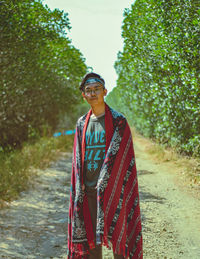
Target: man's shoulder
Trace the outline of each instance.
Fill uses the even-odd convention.
[[[126,120],[125,114],[124,116],[121,112],[120,112],[110,107],[109,107],[113,118],[116,119]]]
[[[87,113],[78,118],[78,122],[81,121],[85,120],[87,115]]]
[[[114,120],[121,121],[121,120],[126,121],[126,119],[125,115],[109,106],[109,109]],[[80,117],[79,118],[77,121],[77,126],[79,127],[83,127],[85,123],[85,122],[88,112]]]
[[[79,118],[77,121],[77,126],[78,126],[84,125],[86,119],[87,113],[85,114],[80,117]]]

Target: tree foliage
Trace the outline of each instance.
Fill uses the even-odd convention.
[[[1,60],[0,89],[0,145],[3,147],[20,145],[25,140],[34,132],[41,132],[44,125],[48,125],[54,130],[62,113],[71,113],[74,106],[80,102],[80,95],[78,91],[78,85],[81,77],[85,74],[87,69],[82,54],[72,45],[70,40],[67,36],[70,26],[68,14],[56,9],[52,11],[39,0],[2,0],[0,6],[1,17],[0,46],[1,50],[0,55]]]
[[[122,35],[124,39],[124,47],[123,52],[118,52],[118,58],[115,64],[115,68],[118,74],[117,89],[116,91],[121,98],[121,102],[132,115],[136,127],[145,135],[150,137],[157,138],[160,142],[175,145],[181,150],[189,154],[200,154],[200,55],[199,51],[200,47],[199,39],[200,33],[200,8],[199,1],[191,0],[137,0],[133,6],[129,9],[125,9],[122,30]]]

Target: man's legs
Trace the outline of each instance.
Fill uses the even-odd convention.
[[[123,255],[120,255],[114,254],[114,259],[124,259]]]
[[[102,249],[101,245],[97,245],[95,249],[90,250],[90,253],[88,259],[102,259]],[[114,259],[124,259],[123,255],[120,255],[114,254]]]
[[[102,259],[102,246],[101,245],[97,245],[95,248],[90,250],[89,253],[88,259]]]
[[[86,192],[88,200],[89,209],[92,221],[94,236],[96,233],[96,227],[97,209],[97,193],[96,189],[92,188],[90,188],[86,187]],[[89,253],[88,259],[102,259],[102,246],[97,244],[95,248],[90,250]]]
[[[90,250],[90,253],[88,259],[100,259],[104,258],[102,256],[102,247],[101,245],[97,245],[94,249]],[[118,255],[113,253],[114,257],[114,259],[124,259],[123,255]]]
[[[93,229],[95,235],[96,233],[96,227],[97,209],[97,194],[96,189],[86,187],[86,192],[88,200],[89,209],[92,221]],[[90,250],[89,253],[88,259],[102,259],[102,246],[97,244],[95,248]],[[114,257],[114,259],[123,259],[125,258],[121,255],[118,255],[113,253]]]

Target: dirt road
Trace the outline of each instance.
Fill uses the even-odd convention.
[[[167,163],[154,163],[144,151],[144,146],[142,146],[140,142],[136,142],[135,145],[137,166],[139,174],[139,181],[141,205],[143,228],[144,250],[144,258],[153,259],[200,259],[200,200],[192,193],[190,189],[182,184],[183,179],[181,175],[174,172],[173,167]]]
[[[20,199],[11,203],[8,208],[0,209],[0,259],[5,258],[25,259],[38,258],[66,258],[67,240],[67,220],[70,178],[71,164],[71,154],[63,153],[58,161],[54,163],[46,170],[38,171],[38,176],[33,187],[31,187],[29,191],[22,193]],[[144,247],[144,258],[151,259],[200,259],[200,200],[188,192],[187,188],[181,188],[181,180],[177,174],[173,172],[173,168],[165,163],[158,164],[151,160],[149,156],[145,154],[144,147],[139,140],[135,146],[140,192],[140,200],[142,215]],[[111,259],[112,255],[110,251],[104,250],[104,258]]]
[[[22,193],[22,197],[19,199],[11,203],[10,207],[5,209],[0,210],[0,258],[26,259],[39,258],[62,258],[66,254],[67,244],[67,223],[68,201],[69,186],[70,182],[71,158],[69,154],[63,154],[58,161],[45,171],[38,171],[38,177],[35,182],[34,187],[27,192]]]

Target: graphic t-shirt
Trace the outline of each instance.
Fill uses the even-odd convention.
[[[87,128],[86,133],[86,148],[85,152],[84,171],[84,182],[86,186],[92,187],[96,186],[101,168],[105,157],[105,146],[106,142],[105,129],[105,114],[102,115],[98,117],[91,115]]]

